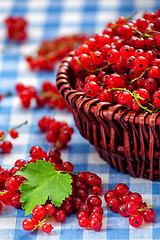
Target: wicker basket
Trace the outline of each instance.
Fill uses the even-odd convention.
[[[93,99],[85,97],[83,92],[77,92],[74,88],[74,77],[73,70],[68,66],[73,56],[73,52],[63,59],[57,73],[57,86],[61,94],[71,107],[75,122],[76,125],[79,130],[81,135],[94,145],[100,156],[113,168],[123,173],[129,173],[131,176],[145,178],[152,180],[160,180],[160,114],[158,113],[149,114],[148,112],[142,113],[133,111],[128,109],[124,109],[121,105],[117,104],[113,106],[111,103],[101,102],[95,98]]]

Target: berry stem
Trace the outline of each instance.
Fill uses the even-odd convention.
[[[9,132],[14,129],[20,128],[22,126],[27,124],[28,123],[27,119],[26,121],[14,127],[10,130],[9,131]]]
[[[11,95],[11,91],[8,91],[1,96],[6,97]]]
[[[9,191],[1,192],[0,190],[0,195],[2,195],[8,193],[9,193]]]
[[[84,68],[81,64],[78,58],[77,61],[77,62],[80,67],[84,70],[90,73],[94,73],[98,71],[101,71],[111,65],[113,63],[107,62],[109,63],[101,68],[97,68],[97,69],[92,71]]]
[[[141,32],[135,27],[131,27],[133,31],[134,30],[136,33],[140,34],[140,36],[144,35],[141,33],[143,32]]]
[[[132,80],[131,83],[135,82],[136,81],[142,77],[149,68],[148,66],[141,74],[140,76]]]
[[[133,91],[134,96],[136,101],[141,108],[148,112],[152,114],[154,112],[150,110],[146,107],[145,107],[139,103],[138,98],[139,98],[136,93],[136,91]]]
[[[32,231],[36,230],[39,226],[42,226],[42,223],[46,221],[46,219],[41,220],[43,221],[38,221],[40,222],[36,225],[35,226]]]
[[[126,19],[127,21],[127,22],[133,18],[137,13],[137,11],[135,11],[131,16]]]

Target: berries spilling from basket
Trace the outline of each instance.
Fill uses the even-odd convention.
[[[47,132],[46,133],[46,138],[49,143],[53,143],[54,145],[57,149],[61,149],[65,147],[69,142],[71,139],[72,133],[73,135],[74,130],[71,126],[70,128],[66,122],[60,122],[55,120],[55,119],[48,116],[44,116],[39,120],[38,125],[41,131]]]
[[[0,212],[3,210],[3,205],[10,205],[16,208],[22,208],[26,210],[26,214],[32,212],[32,217],[24,220],[22,225],[25,231],[32,231],[40,227],[44,232],[49,233],[52,231],[52,226],[48,218],[53,217],[58,222],[63,222],[70,213],[74,212],[78,212],[77,218],[81,227],[97,231],[101,229],[102,223],[103,209],[101,208],[102,202],[100,197],[97,196],[102,193],[101,182],[101,178],[94,173],[88,172],[73,172],[74,168],[73,164],[69,162],[64,162],[61,158],[61,153],[57,150],[51,150],[48,155],[40,146],[34,146],[30,149],[29,153],[31,160],[27,161],[19,158],[15,163],[13,168],[9,169],[0,168]],[[52,201],[59,199],[63,200],[58,207]],[[58,188],[58,192],[55,191],[52,199],[52,193],[54,188],[54,184],[57,184]],[[36,200],[43,204],[38,204],[33,208],[29,208]],[[62,198],[60,197],[65,191],[66,197]],[[70,193],[68,196],[67,190],[70,186]],[[45,202],[43,202],[45,193],[47,193]],[[32,193],[38,189],[36,196]],[[53,181],[50,187],[49,186],[50,181]],[[54,170],[53,172],[51,169],[51,165]],[[57,177],[53,180],[54,175]],[[72,181],[68,182],[68,178]],[[26,172],[28,174],[24,177]],[[90,197],[89,194],[93,194]],[[23,194],[25,198],[22,198]]]
[[[15,87],[21,102],[22,107],[24,108],[28,108],[30,107],[33,100],[35,100],[36,104],[36,105],[38,108],[42,108],[46,106],[47,105],[51,108],[57,108],[60,110],[66,109],[70,110],[69,106],[63,99],[60,95],[58,91],[56,86],[51,83],[51,82],[46,80],[42,85],[40,92],[37,91],[35,87],[31,86],[27,86],[22,83],[17,83]]]
[[[160,9],[155,13],[144,13],[142,17],[135,20],[129,20],[124,17],[120,17],[116,22],[109,22],[103,32],[88,39],[76,50],[70,64],[70,66],[73,70],[75,78],[74,87],[79,91],[83,91],[87,97],[97,98],[103,102],[109,102],[113,104],[119,103],[122,106],[135,111],[144,110],[150,113],[160,111],[160,31]]]
[[[20,16],[16,17],[10,16],[5,19],[5,24],[7,28],[7,36],[9,40],[13,41],[17,41],[21,42],[27,39],[27,35],[26,31],[27,23],[26,19],[23,19],[25,18],[21,16],[19,17]]]
[[[123,183],[119,183],[115,186],[115,190],[109,190],[105,193],[104,197],[107,204],[108,209],[113,212],[118,212],[121,216],[125,217],[129,217],[129,224],[133,227],[138,228],[143,222],[144,221],[148,223],[153,222],[156,216],[155,211],[142,200],[142,196],[138,193],[129,191],[129,187],[125,184]]]
[[[17,129],[26,124],[27,124],[27,121],[24,122],[13,128],[5,132],[2,130],[0,130],[0,149],[2,149],[2,152],[5,153],[10,153],[13,147],[12,143],[10,141],[6,141],[5,139],[7,134],[9,134],[12,139],[14,139],[18,138],[19,134],[17,130]]]
[[[67,55],[69,52],[76,48],[86,40],[88,38],[84,35],[86,34],[78,34],[76,35],[66,36],[62,37],[58,37],[52,40],[44,41],[40,46],[37,52],[36,56],[27,56],[26,59],[30,67],[30,69],[35,70],[41,70],[52,71],[54,68],[57,62]]]

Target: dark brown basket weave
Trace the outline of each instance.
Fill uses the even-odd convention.
[[[152,180],[160,180],[160,114],[158,113],[149,114],[148,112],[142,113],[133,112],[132,110],[125,109],[119,104],[113,106],[111,103],[101,102],[97,99],[93,99],[85,97],[83,92],[77,92],[74,88],[74,75],[72,70],[69,66],[73,53],[71,53],[65,58],[64,58],[57,72],[57,86],[61,94],[71,107],[76,125],[79,130],[81,135],[94,145],[99,154],[110,166],[118,171],[129,174],[134,177],[140,177]]]

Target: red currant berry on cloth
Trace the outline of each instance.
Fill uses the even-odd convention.
[[[128,200],[127,205],[126,211],[130,216],[130,214],[137,213],[140,206],[141,205],[135,202],[129,201]]]
[[[19,187],[19,183],[16,178],[12,177],[10,177],[6,179],[5,184],[6,189],[11,192],[15,192]]]
[[[113,190],[109,190],[105,193],[104,197],[106,202],[107,204],[107,201],[110,199],[108,198],[114,197],[112,198],[116,197],[115,191]]]
[[[44,223],[42,226],[42,228],[43,232],[48,233],[50,233],[52,230],[53,229],[52,224],[47,222],[48,223]]]
[[[90,196],[87,201],[87,205],[88,204],[92,207],[97,206],[101,206],[102,204],[102,200],[97,196]]]
[[[46,210],[44,206],[38,205],[40,206],[36,206],[32,211],[33,217],[37,219],[41,219],[39,220],[43,219],[46,214]]]
[[[43,153],[43,151],[41,147],[39,146],[35,146],[31,147],[31,149],[29,150],[30,156],[31,158],[36,159],[40,159],[42,157]]]
[[[35,226],[35,221],[34,223],[33,219],[29,218],[27,219],[25,219],[22,224],[24,230],[29,231],[33,230]]]
[[[141,226],[141,225],[143,221],[143,216],[138,213],[137,213],[130,215],[129,219],[129,223],[132,227],[137,228],[140,226]]]
[[[56,212],[56,209],[54,205],[50,204],[46,204],[45,207],[46,211],[46,215],[50,216],[54,216]]]
[[[116,195],[120,197],[121,196],[124,194],[125,194],[129,192],[129,188],[126,184],[122,183],[118,183],[115,187],[114,191]]]
[[[90,220],[89,225],[91,229],[95,231],[99,231],[100,230],[102,226],[102,222],[97,218],[94,218]]]
[[[107,204],[108,209],[113,212],[118,212],[118,209],[122,202],[121,201],[118,197],[112,197],[108,199]]]
[[[66,213],[64,209],[59,208],[58,210],[57,208],[56,215],[55,213],[54,217],[57,222],[63,222],[66,218]]]
[[[11,142],[9,141],[5,141],[3,142],[1,148],[2,146],[2,151],[5,153],[10,153],[12,149],[12,147],[13,147]]]
[[[88,228],[90,223],[88,216],[84,217],[81,217],[79,220],[79,226],[83,228]]]
[[[118,210],[118,212],[121,216],[126,217],[130,215],[126,212],[127,205],[128,204],[124,203],[120,205],[119,204]]]
[[[13,128],[10,132],[10,136],[14,139],[16,139],[18,136],[18,131],[14,129]]]
[[[142,197],[139,193],[135,192],[133,193],[131,193],[130,197],[130,201],[135,202],[140,205],[142,202]]]
[[[143,211],[141,211],[141,215],[143,216],[145,222],[153,222],[155,219],[156,215],[155,211],[151,208],[147,209]]]
[[[87,82],[84,87],[84,90],[85,94],[91,97],[96,97],[98,95],[99,91],[99,86],[96,82],[90,81],[91,82]]]

